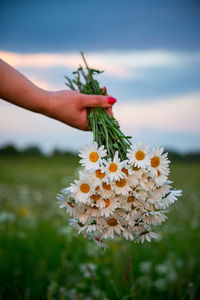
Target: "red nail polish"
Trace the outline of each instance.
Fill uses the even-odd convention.
[[[113,105],[117,100],[116,99],[112,97],[108,97],[107,100],[110,105]]]

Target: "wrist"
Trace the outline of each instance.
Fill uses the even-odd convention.
[[[34,111],[41,114],[49,116],[49,106],[50,98],[49,94],[50,92],[37,87],[34,93],[34,96],[33,96],[35,99],[34,103],[35,103]]]

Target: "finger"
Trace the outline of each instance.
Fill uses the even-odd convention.
[[[81,104],[83,108],[91,107],[95,107],[99,106],[105,108],[111,107],[117,100],[115,98],[108,96],[110,97],[99,95],[83,95],[82,98]]]

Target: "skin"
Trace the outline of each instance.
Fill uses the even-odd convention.
[[[112,104],[108,104],[108,96],[94,95],[85,95],[74,91],[64,90],[52,92],[39,88],[23,75],[4,61],[0,59],[0,98],[16,105],[37,113],[39,113],[62,122],[72,127],[83,130],[87,130],[87,108],[99,106],[107,109],[109,114],[113,117],[112,110]]]

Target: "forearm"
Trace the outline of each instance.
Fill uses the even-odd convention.
[[[41,89],[36,86],[19,72],[6,63],[0,59],[0,98],[27,109],[36,112],[42,112],[44,107],[46,106],[45,100],[46,102],[45,91]]]
[[[100,95],[87,95],[74,91],[67,90],[54,92],[44,90],[36,86],[22,74],[0,59],[0,98],[32,111],[37,112],[62,122],[78,129],[87,130],[87,108],[99,106],[107,109],[109,114],[112,116],[112,106],[116,101],[114,98]]]

